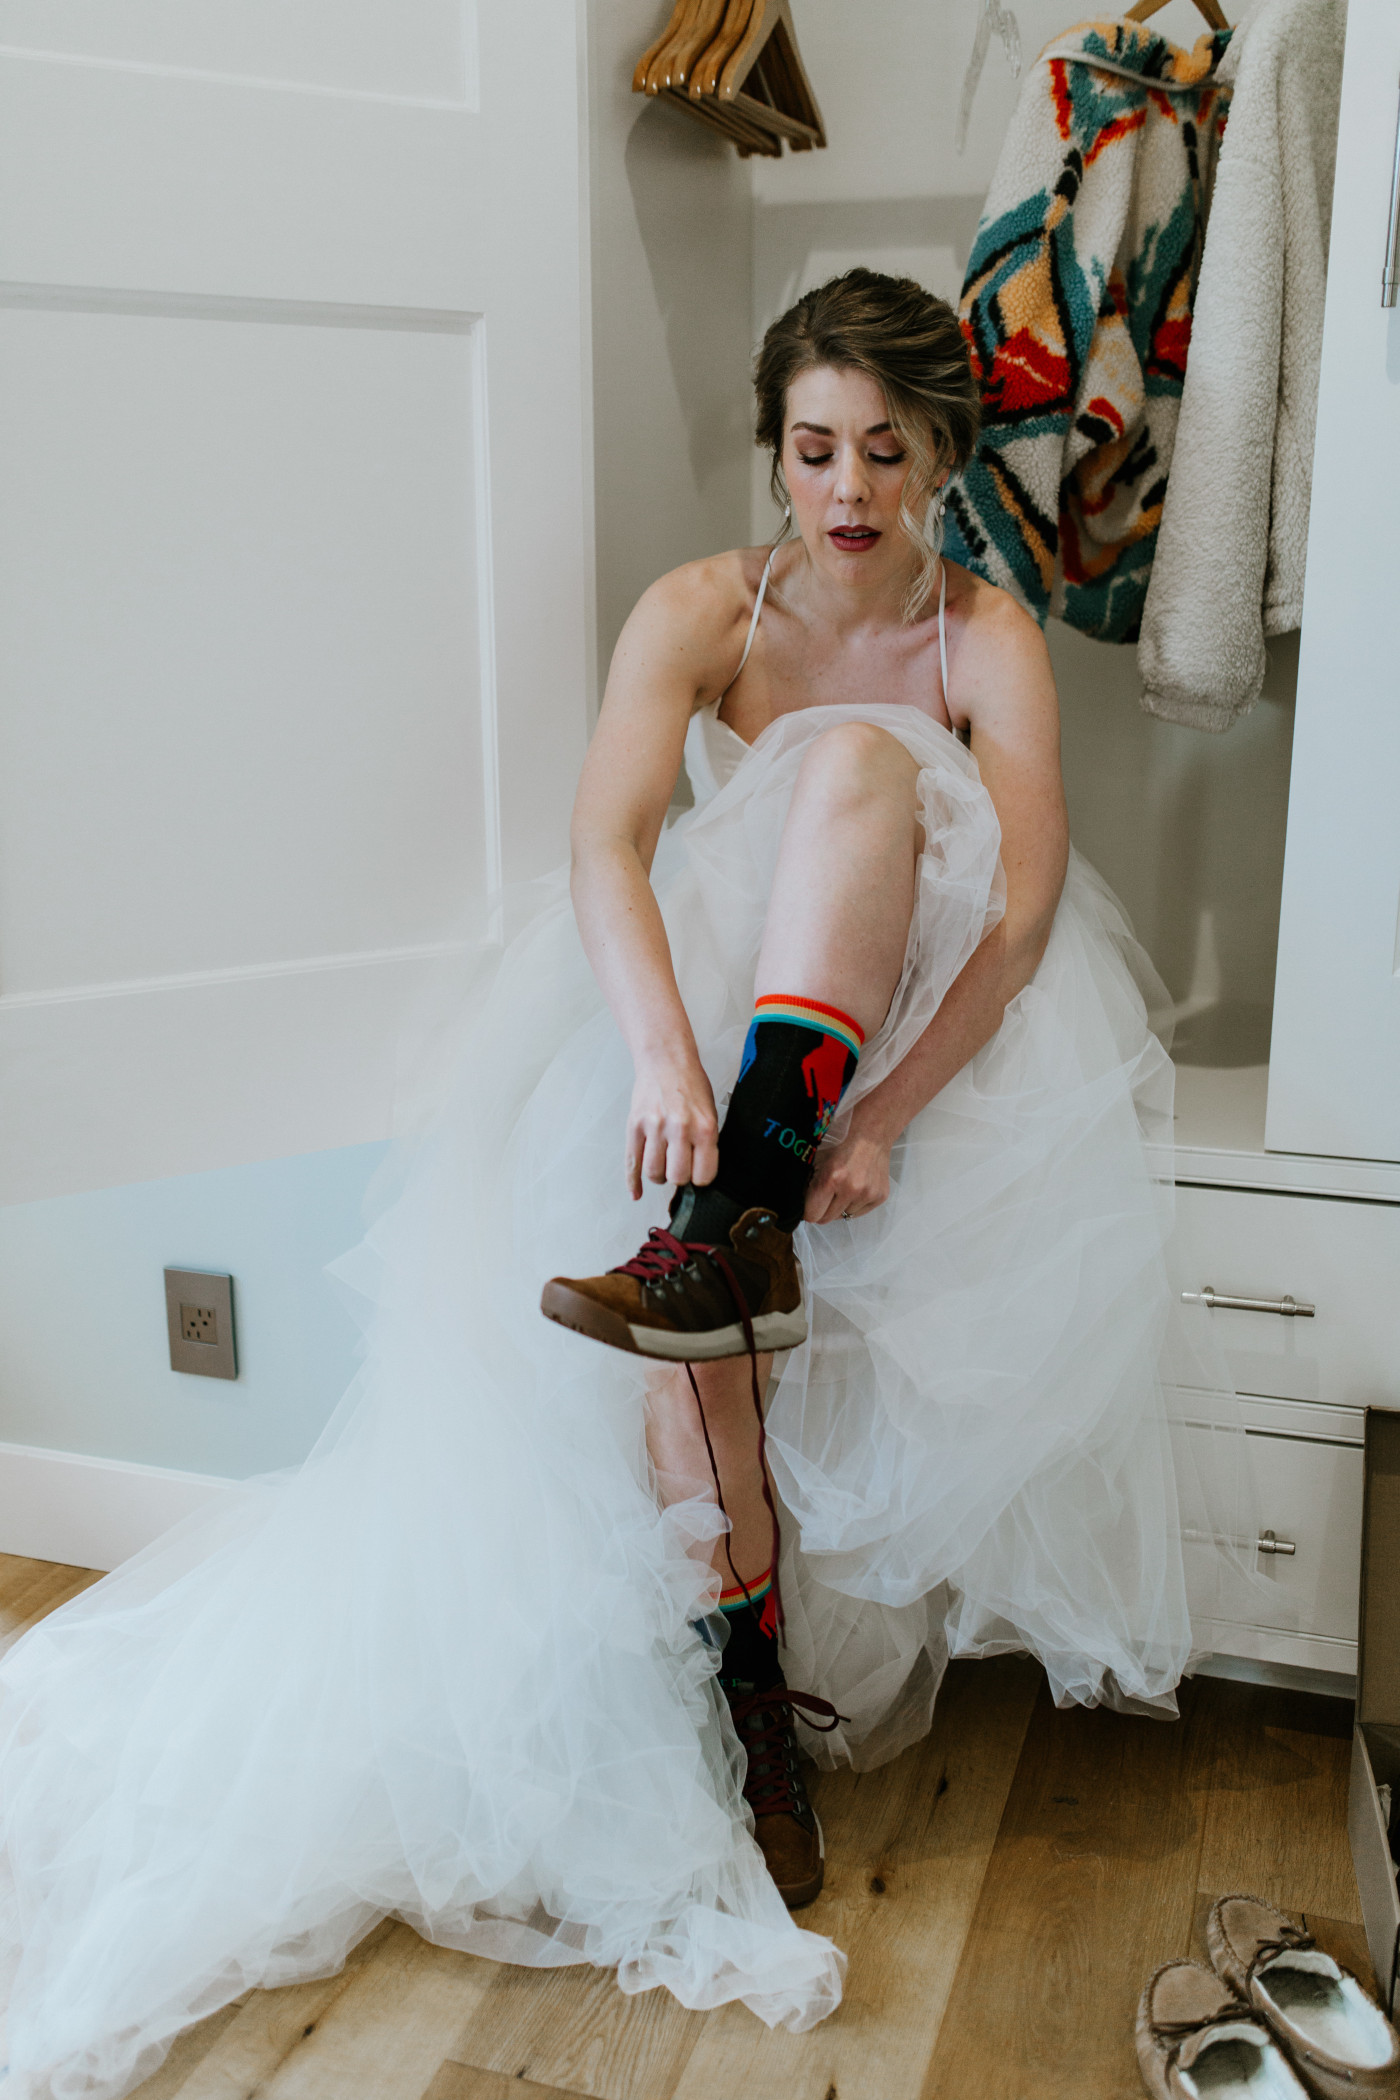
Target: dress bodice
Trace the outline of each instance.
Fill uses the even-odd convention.
[[[685,766],[697,807],[703,806],[726,785],[750,748],[736,732],[719,718],[723,695],[693,715],[688,726],[684,750]]]
[[[729,781],[751,746],[720,718],[719,711],[727,694],[737,681],[750,655],[769,583],[776,548],[769,555],[760,581],[741,660],[729,685],[717,699],[695,713],[688,724],[684,750],[685,765],[697,808],[711,800]],[[946,602],[946,570],[940,561],[939,580],[938,633],[945,709],[947,705],[948,683],[945,610]]]

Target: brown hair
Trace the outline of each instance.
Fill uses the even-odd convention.
[[[776,503],[788,502],[781,462],[788,390],[799,372],[824,367],[865,372],[883,389],[893,429],[913,461],[901,499],[900,521],[921,562],[903,609],[906,620],[915,618],[929,597],[936,577],[942,537],[941,515],[935,505],[938,474],[961,469],[971,455],[979,429],[981,405],[969,355],[954,309],[910,278],[894,278],[859,266],[811,291],[769,327],[755,362],[756,443],[771,454],[770,486]]]

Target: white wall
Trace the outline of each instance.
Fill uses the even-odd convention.
[[[1050,636],[1064,720],[1064,765],[1075,840],[1123,899],[1182,1013],[1177,1056],[1188,1063],[1263,1062],[1274,976],[1297,650],[1294,636],[1273,644],[1266,695],[1248,719],[1220,740],[1154,720],[1139,711],[1135,649],[1093,642],[1052,622]],[[832,140],[826,151],[753,162],[755,212],[753,329],[756,337],[804,288],[858,262],[916,278],[956,302],[980,210],[1019,90],[997,40],[988,53],[963,155],[955,150],[957,112],[978,10],[975,0],[867,0],[857,13],[845,0],[800,0],[794,11],[805,61]],[[1015,0],[1025,60],[1077,18],[1062,0]],[[1172,0],[1152,24],[1180,42],[1193,43],[1206,29],[1188,0]],[[758,540],[774,529],[765,468],[756,460],[752,475],[752,534]]]
[[[229,1475],[298,1460],[353,1371],[351,1331],[320,1268],[360,1236],[360,1195],[394,1112],[402,1040],[488,936],[501,884],[558,863],[587,723],[592,486],[588,483],[583,19],[573,0],[481,11],[473,0],[140,0],[126,8],[0,0],[0,653],[0,1247],[0,1440]],[[168,1263],[234,1272],[244,1352],[237,1384],[175,1378],[165,1362],[160,1271]]]
[[[617,634],[640,594],[659,574],[690,560],[747,539],[749,458],[752,450],[748,397],[751,314],[752,199],[748,169],[728,145],[677,109],[630,91],[635,61],[670,17],[670,0],[592,0],[590,7],[593,412],[599,679],[601,689]]]
[[[386,1148],[374,1144],[0,1208],[0,1441],[237,1478],[303,1459],[355,1372],[357,1332],[342,1296],[322,1270],[360,1238],[367,1193]],[[223,1381],[177,1373],[169,1368],[162,1272],[167,1265],[233,1274],[239,1377]],[[6,1470],[0,1454],[0,1500]]]

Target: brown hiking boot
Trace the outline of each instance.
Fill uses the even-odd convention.
[[[654,1227],[637,1257],[604,1275],[585,1279],[555,1278],[544,1287],[540,1308],[550,1319],[619,1349],[681,1363],[793,1348],[806,1339],[807,1329],[800,1277],[790,1232],[779,1227],[771,1211],[756,1207],[743,1212],[730,1229],[728,1245],[680,1239],[667,1229]]]
[[[824,1844],[821,1827],[806,1791],[793,1724],[794,1710],[803,1709],[814,1725],[825,1720],[827,1733],[840,1719],[829,1702],[808,1694],[790,1691],[781,1680],[761,1691],[745,1691],[720,1679],[747,1763],[743,1794],[754,1816],[756,1838],[773,1881],[788,1907],[795,1910],[813,1902],[823,1888]]]

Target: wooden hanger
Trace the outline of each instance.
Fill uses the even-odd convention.
[[[729,0],[720,26],[714,38],[692,67],[688,91],[695,100],[716,95],[720,74],[743,38],[753,6],[753,0]]]
[[[792,150],[807,150],[827,144],[821,114],[799,54],[789,0],[754,0],[746,34],[722,71],[718,86],[718,98],[751,120],[781,133]]]
[[[721,26],[728,0],[688,0],[683,26],[667,45],[665,51],[654,61],[648,72],[647,91],[654,94],[670,88],[683,89],[688,85],[691,68],[704,54]]]
[[[1218,0],[1194,0],[1195,7],[1213,30],[1220,31],[1228,30],[1231,26],[1224,14]],[[1168,0],[1136,0],[1136,4],[1127,9],[1125,19],[1143,23],[1168,3]]]
[[[780,156],[784,145],[801,152],[827,143],[820,112],[799,54],[789,0],[677,0],[665,32],[645,52],[632,78],[635,91],[666,96],[733,143],[740,155]]]
[[[676,0],[672,16],[660,36],[644,51],[634,71],[632,86],[634,92],[647,92],[649,71],[653,63],[678,34],[686,16],[690,10],[691,0]]]

